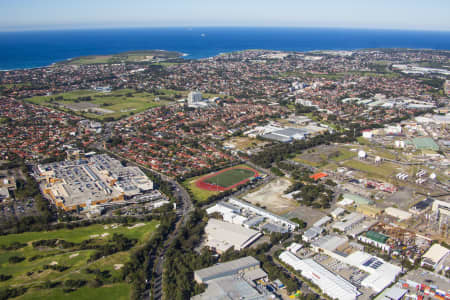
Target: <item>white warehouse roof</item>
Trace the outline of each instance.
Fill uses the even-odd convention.
[[[444,247],[439,244],[435,244],[430,247],[430,249],[423,255],[422,259],[427,259],[436,264],[438,263],[450,253],[450,250]]]
[[[303,276],[311,280],[323,290],[323,292],[332,297],[341,300],[347,300],[356,299],[361,293],[352,284],[341,277],[334,274],[323,267],[311,259],[302,260],[288,251],[284,251],[279,257],[285,263],[291,266],[296,270],[300,271]]]
[[[346,257],[342,257],[342,261],[348,264],[356,267],[370,274],[369,276],[364,279],[361,283],[361,285],[370,288],[378,293],[395,281],[396,276],[401,273],[401,268],[392,264],[386,262],[380,258],[376,257],[364,252],[356,251]]]
[[[385,213],[398,219],[403,220],[409,219],[412,215],[412,214],[403,210],[398,209],[393,207],[389,207],[385,209]]]
[[[215,219],[210,219],[205,229],[205,233],[207,234],[207,238],[206,245],[210,247],[215,249],[220,252],[223,252],[234,246],[234,250],[240,250],[245,248],[251,244],[259,238],[262,234],[258,231],[246,228],[242,226],[225,222]]]

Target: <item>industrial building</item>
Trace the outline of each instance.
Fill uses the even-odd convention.
[[[401,221],[403,221],[409,219],[412,215],[412,214],[403,210],[397,208],[391,207],[389,207],[385,209],[385,214],[386,214],[393,217],[398,219]]]
[[[432,205],[432,211],[441,215],[446,216],[450,216],[450,202],[439,200],[435,199]]]
[[[389,237],[374,231],[367,231],[365,234],[358,236],[358,240],[362,242],[363,243],[371,245],[381,249],[386,252],[390,253],[391,249],[391,248],[386,242],[389,238]]]
[[[107,202],[125,200],[152,190],[153,188],[153,182],[137,167],[125,167],[117,160],[112,158],[107,155],[101,154],[82,159],[57,162],[36,166],[34,172],[36,179],[40,182],[43,193],[49,197],[55,205],[66,210],[72,210],[90,208],[91,205],[101,204]]]
[[[324,230],[323,228],[319,227],[311,227],[303,233],[302,237],[303,241],[308,242],[310,242],[321,234]]]
[[[222,253],[233,247],[236,250],[240,250],[245,248],[249,246],[263,235],[255,230],[246,228],[240,225],[234,224],[227,222],[222,221],[215,219],[210,219],[207,224],[205,228],[206,238],[205,245],[218,253]]]
[[[392,287],[387,289],[375,299],[376,300],[398,300],[403,299],[406,294],[409,291],[396,286],[395,286]]]
[[[369,274],[361,283],[362,286],[372,289],[374,292],[378,293],[395,281],[397,275],[401,273],[401,268],[386,262],[380,258],[358,250],[358,251],[349,250],[347,239],[339,236],[329,235],[331,236],[325,236],[313,243],[313,250],[317,252],[322,252],[327,255],[342,262],[355,267]]]
[[[346,300],[356,299],[361,294],[355,286],[343,278],[329,271],[312,259],[306,259],[302,260],[289,251],[283,251],[279,257],[281,261],[295,269],[296,271],[300,271],[301,275],[307,278],[319,287],[322,291],[333,299]]]
[[[263,287],[256,284],[257,280],[266,279],[267,275],[260,267],[260,262],[251,256],[247,256],[239,259],[215,265],[204,269],[198,270],[194,272],[194,278],[198,284],[207,284],[206,291],[191,298],[193,300],[208,300],[212,299],[235,300],[245,299],[260,300],[264,300],[273,299],[272,294]]]
[[[289,219],[276,215],[266,210],[246,202],[233,197],[229,198],[229,203],[242,209],[257,215],[262,216],[268,219],[275,224],[281,225],[281,226],[285,227],[288,231],[292,231],[296,229],[298,226],[298,224],[289,220]]]
[[[354,212],[344,217],[341,221],[337,221],[333,223],[331,227],[344,233],[348,231],[358,224],[365,220],[365,216],[359,213]]]
[[[238,274],[240,272],[246,272],[257,269],[260,269],[260,262],[252,256],[248,256],[243,258],[223,263],[218,264],[204,269],[198,270],[194,272],[194,277],[195,281],[201,284],[211,280],[226,276]]]
[[[450,250],[444,247],[439,244],[435,244],[430,247],[430,249],[422,256],[422,260],[421,265],[430,267],[434,269],[437,269],[441,263],[442,262],[450,255]]]
[[[381,214],[382,213],[382,209],[375,207],[376,206],[361,204],[363,205],[359,205],[356,209],[357,212],[365,215],[366,216],[373,218],[375,218]]]
[[[309,134],[310,133],[306,130],[301,129],[297,128],[286,128],[278,130],[262,135],[261,137],[268,139],[277,141],[282,142],[289,142],[295,140],[302,140],[306,138]]]

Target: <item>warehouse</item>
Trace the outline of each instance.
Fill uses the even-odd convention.
[[[338,217],[344,213],[345,211],[346,210],[340,207],[339,207],[337,208],[330,213],[331,216],[336,219]]]
[[[260,268],[260,262],[252,256],[248,256],[243,258],[223,263],[218,264],[210,267],[195,271],[194,274],[194,278],[198,284],[204,283],[210,280],[226,276],[238,274],[239,272],[248,271]]]
[[[423,256],[421,265],[424,266],[428,266],[434,269],[436,269],[440,263],[441,262],[450,254],[450,250],[438,244],[433,244],[430,248]]]
[[[302,237],[303,241],[308,242],[310,242],[315,238],[321,234],[324,230],[323,228],[319,227],[311,227],[303,233]]]
[[[331,257],[349,265],[357,268],[369,274],[361,283],[362,286],[369,288],[378,293],[393,282],[394,282],[397,275],[400,274],[401,268],[386,262],[379,258],[358,250],[350,253],[345,249],[345,253],[338,250],[347,245],[347,239],[337,236],[333,236],[329,235],[324,237],[313,243],[313,250],[317,252],[323,252]]]
[[[302,276],[306,277],[319,287],[324,293],[335,299],[346,300],[356,299],[361,294],[356,287],[341,277],[330,272],[312,259],[308,259],[302,260],[290,252],[288,251],[283,251],[279,257],[281,261],[292,267],[297,271],[300,271]]]
[[[340,221],[338,221],[332,224],[332,228],[338,230],[342,232],[345,232],[349,230],[356,225],[360,223],[365,219],[364,215],[357,213],[353,212],[345,217]]]
[[[264,217],[268,219],[277,224],[279,224],[285,227],[290,231],[295,230],[298,226],[298,224],[289,220],[286,218],[276,215],[261,208],[253,205],[247,202],[242,201],[233,197],[229,199],[229,203],[233,205],[246,210],[254,214],[256,214]]]
[[[249,246],[263,235],[255,230],[246,228],[242,226],[225,222],[215,219],[210,219],[205,229],[206,237],[206,246],[219,253],[222,253],[231,248],[234,247],[235,250],[240,250],[245,248]]]
[[[239,259],[219,264],[206,268],[194,272],[194,278],[197,283],[202,284],[208,284],[206,289],[203,293],[190,298],[193,300],[200,300],[221,299],[226,300],[241,299],[264,300],[274,299],[272,293],[263,288],[257,288],[254,282],[261,279],[266,280],[268,275],[260,268],[260,262],[253,257],[248,256]]]
[[[359,240],[363,243],[367,244],[372,245],[385,251],[389,253],[390,253],[391,249],[391,247],[385,243],[390,238],[386,236],[377,232],[372,231],[368,231],[363,235],[358,236],[358,240]]]
[[[312,243],[312,249],[317,252],[323,251],[326,254],[331,256],[330,252],[334,252],[340,247],[348,243],[348,238],[336,235],[326,235],[317,240]]]
[[[412,216],[411,213],[392,207],[388,207],[387,209],[386,207],[385,213],[388,215],[398,219],[401,221],[409,219]]]
[[[362,286],[369,288],[378,293],[382,291],[393,282],[395,281],[397,275],[399,275],[401,271],[401,268],[392,264],[388,263],[381,259],[377,257],[364,252],[359,251],[355,251],[346,257],[340,257],[341,261],[358,268],[370,274],[361,282]],[[338,255],[334,257],[339,259]]]

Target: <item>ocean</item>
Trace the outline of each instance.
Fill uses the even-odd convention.
[[[134,50],[159,49],[177,51],[188,54],[184,58],[202,58],[214,56],[221,53],[249,49],[265,49],[295,51],[328,50],[350,50],[372,48],[412,48],[450,50],[450,32],[425,31],[383,30],[306,28],[197,28],[149,28],[127,29],[77,30],[6,32],[0,32],[0,70],[31,68],[46,66],[55,62],[75,57],[89,55],[112,54]]]

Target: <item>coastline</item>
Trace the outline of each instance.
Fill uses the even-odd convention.
[[[153,29],[87,30],[80,31],[72,30],[33,32],[18,32],[2,33],[3,39],[0,39],[0,68],[1,72],[49,67],[56,63],[76,58],[101,54],[109,55],[146,49],[162,49],[179,52],[182,59],[207,59],[221,54],[250,49],[257,49],[292,52],[345,51],[353,51],[367,49],[390,49],[394,48],[411,49],[450,50],[450,32],[357,30],[353,29],[270,28],[195,28],[191,31],[185,28]],[[199,33],[205,33],[204,37],[200,37]]]

